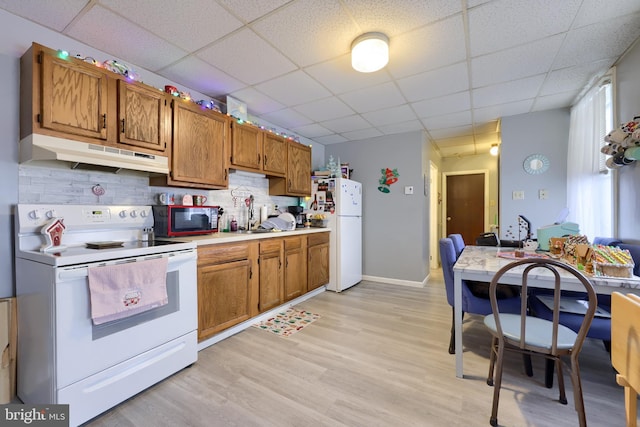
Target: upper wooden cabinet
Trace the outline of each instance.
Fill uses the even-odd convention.
[[[196,104],[176,98],[172,103],[173,118],[172,123],[172,147],[169,154],[170,162],[170,172],[168,177],[152,177],[149,182],[153,185],[166,185],[214,189],[228,188],[228,167],[225,153],[227,149],[229,136],[228,129],[228,116],[203,108]]]
[[[234,120],[230,120],[231,135],[230,166],[255,171],[260,171],[262,163],[262,132],[260,128],[249,124],[241,124]]]
[[[286,177],[282,178],[271,178],[269,193],[273,195],[300,196],[311,196],[311,147],[287,139],[287,168]]]
[[[37,133],[75,140],[128,149],[151,154],[165,154],[167,147],[168,94],[137,82],[128,82],[120,75],[75,58],[64,56],[53,50],[34,43],[21,59],[21,139],[33,133]]]
[[[165,151],[168,137],[166,133],[166,120],[168,105],[167,98],[164,92],[138,84],[130,84],[118,79],[118,119],[119,143],[159,151]]]
[[[262,167],[265,174],[271,176],[276,176],[285,177],[287,170],[287,140],[282,136],[269,132],[263,132],[263,156]]]
[[[246,123],[240,123],[236,120],[230,120],[231,136],[231,145],[229,163],[231,168],[250,171],[254,172],[263,173],[268,176],[275,176],[284,177],[286,173],[287,145],[287,140],[282,136],[263,130],[256,126]]]

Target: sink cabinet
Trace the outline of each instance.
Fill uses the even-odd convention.
[[[62,55],[58,52],[35,43],[21,58],[21,139],[35,133],[154,154],[163,154],[167,151],[168,129],[168,95],[156,89],[137,82],[127,82],[123,76],[78,59]]]
[[[257,277],[254,273],[255,269],[254,262],[256,255],[257,243],[238,243],[215,245],[206,245],[198,248],[198,272],[197,276],[198,302],[198,341],[205,339],[225,329],[249,319],[257,314],[254,289],[257,283]]]

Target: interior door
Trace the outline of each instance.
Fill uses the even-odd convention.
[[[474,174],[456,175],[447,175],[446,186],[446,235],[453,233],[458,233],[462,235],[466,244],[475,244],[475,238],[479,235],[484,232],[485,197],[485,177],[483,173],[472,173]]]

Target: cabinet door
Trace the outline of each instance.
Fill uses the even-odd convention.
[[[300,237],[290,238],[285,239],[285,268],[284,291],[284,300],[288,301],[305,293],[307,289],[307,260],[305,248],[303,244],[304,238]]]
[[[258,127],[246,124],[240,124],[235,121],[231,121],[231,154],[230,161],[231,165],[254,170],[261,170],[261,160],[262,132]]]
[[[283,282],[282,265],[282,241],[279,239],[270,239],[260,243],[259,268],[259,275],[260,279],[259,290],[259,311],[263,312],[282,304],[282,286]]]
[[[243,260],[220,264],[199,266],[198,271],[198,339],[202,340],[211,336],[220,331],[250,318],[250,294],[251,264],[249,260]]]
[[[171,179],[185,183],[205,184],[213,188],[226,188],[228,184],[228,179],[226,157],[226,141],[228,137],[228,126],[227,117],[209,110],[201,110],[197,104],[173,100],[173,144],[171,154]]]
[[[267,132],[263,132],[263,170],[266,174],[276,176],[285,176],[287,164],[287,141],[281,136]]]
[[[92,66],[84,66],[68,59],[64,59],[42,52],[42,108],[41,125],[45,128],[66,133],[107,141],[108,78],[106,73],[98,67]]]
[[[301,195],[303,196],[311,194],[311,151],[310,147],[291,141],[288,144],[287,192],[292,195]]]
[[[326,284],[329,283],[329,243],[324,243],[319,245],[309,246],[308,251],[308,287],[307,291],[310,291]]]
[[[128,83],[122,80],[118,80],[118,115],[119,143],[133,146],[146,148],[162,152],[166,151],[166,141],[165,126],[167,103],[166,95],[162,92],[139,85]]]

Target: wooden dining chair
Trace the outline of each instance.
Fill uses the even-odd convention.
[[[487,383],[494,386],[493,400],[490,424],[496,426],[500,390],[502,381],[504,354],[505,350],[511,350],[530,355],[541,355],[554,361],[556,366],[559,391],[559,402],[567,404],[562,371],[563,361],[560,356],[569,356],[575,408],[578,413],[580,427],[586,426],[586,420],[579,368],[578,357],[597,307],[597,297],[590,280],[574,267],[556,260],[540,258],[529,258],[509,263],[495,274],[490,284],[490,297],[493,313],[484,317],[484,323],[492,335],[489,373]],[[560,297],[562,286],[561,271],[565,271],[576,279],[587,295],[587,308],[580,328],[577,333],[559,323],[560,305]],[[527,315],[528,281],[540,273],[543,268],[554,277],[553,295],[554,299],[552,321]],[[506,273],[517,273],[522,287],[521,297],[522,303],[519,315],[500,312],[496,291],[498,284]]]
[[[615,291],[612,295],[612,354],[612,363],[617,372],[617,383],[625,388],[625,403],[626,423],[627,427],[637,427],[637,401],[640,388],[640,333],[639,329],[640,319],[640,298],[636,295],[624,295]]]

